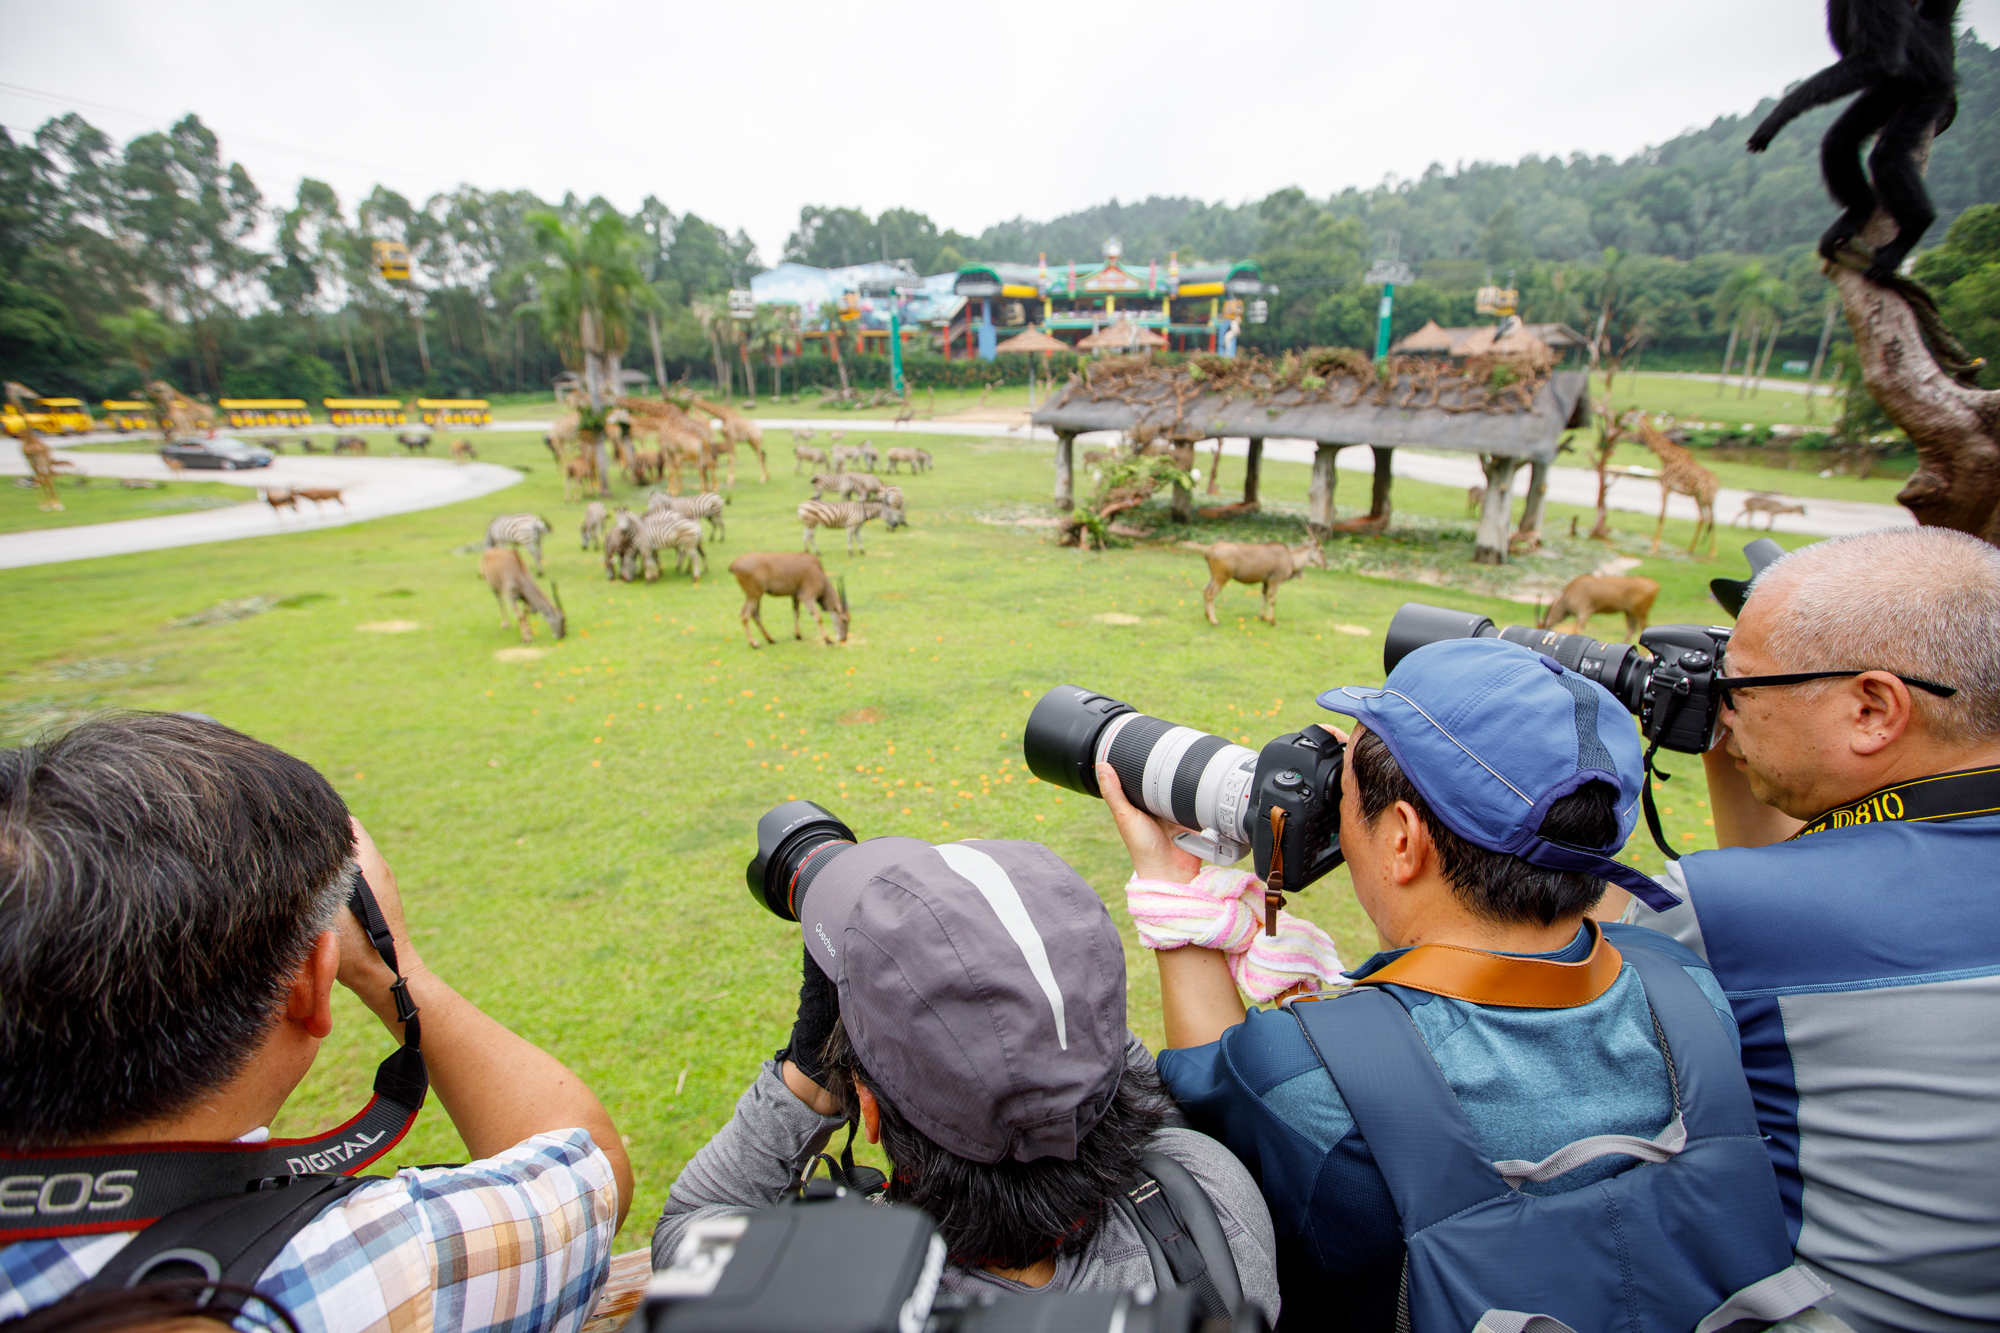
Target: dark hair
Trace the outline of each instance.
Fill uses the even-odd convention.
[[[234,1327],[238,1318],[269,1333],[300,1333],[298,1321],[282,1303],[249,1287],[203,1277],[145,1284],[136,1287],[78,1294],[0,1324],[5,1333],[125,1333],[171,1320],[205,1320],[213,1323],[219,1333]]]
[[[955,1263],[1016,1269],[1084,1248],[1103,1221],[1115,1193],[1131,1186],[1150,1137],[1165,1121],[1168,1104],[1156,1074],[1127,1066],[1104,1117],[1080,1140],[1074,1160],[974,1162],[937,1145],[902,1116],[864,1069],[841,1024],[836,1022],[823,1054],[824,1084],[851,1118],[857,1113],[854,1084],[866,1086],[877,1101],[883,1150],[893,1167],[886,1197],[924,1210],[937,1226]]]
[[[1455,834],[1434,814],[1405,775],[1381,736],[1358,726],[1350,742],[1353,773],[1365,822],[1372,829],[1382,812],[1399,801],[1409,802],[1417,811],[1439,854],[1442,872],[1459,899],[1481,916],[1500,922],[1548,924],[1588,910],[1603,897],[1604,880],[1584,872],[1554,870],[1536,866],[1516,856],[1480,848]],[[1607,847],[1618,837],[1617,790],[1605,782],[1594,780],[1551,804],[1538,833],[1545,838],[1594,849]]]
[[[328,782],[303,761],[219,724],[169,714],[124,714],[84,723],[53,741],[0,751],[0,1069],[0,1143],[18,1149],[88,1140],[177,1113],[238,1074],[277,1016],[289,980],[344,902],[352,838],[344,804]]]

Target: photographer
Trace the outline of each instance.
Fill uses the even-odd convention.
[[[76,1297],[82,1309],[129,1281],[208,1277],[220,1291],[248,1286],[310,1328],[578,1329],[607,1277],[610,1242],[631,1198],[632,1175],[616,1129],[591,1091],[557,1061],[485,1015],[424,966],[407,934],[393,874],[328,782],[304,762],[221,725],[180,715],[138,714],[93,721],[42,744],[0,751],[0,1136],[0,1320]],[[332,1031],[334,984],[346,986],[402,1045],[377,1074],[375,1099],[345,1126],[312,1140],[271,1141],[268,1128]],[[425,1073],[475,1161],[463,1167],[417,1167],[363,1183],[332,1173],[358,1170],[400,1140],[425,1098]],[[245,1223],[275,1200],[290,1227]],[[197,1237],[160,1253],[160,1229]]]
[[[1279,1309],[1268,1211],[1246,1171],[1219,1143],[1184,1128],[1171,1128],[1150,1057],[1126,1029],[1123,946],[1099,897],[1066,865],[1038,843],[981,841],[936,846],[909,838],[878,838],[858,845],[826,816],[838,835],[771,873],[805,939],[800,1006],[788,1049],[764,1065],[727,1123],[676,1179],[654,1237],[655,1266],[667,1265],[692,1221],[774,1203],[808,1174],[834,1130],[855,1121],[894,1166],[883,1196],[927,1211],[950,1250],[942,1288],[961,1294],[1162,1287],[1152,1250],[1212,1233],[1216,1253],[1201,1252],[1226,1310],[1240,1294],[1274,1316]],[[1160,1234],[1146,1218],[1162,1192],[1187,1224]]]
[[[1144,942],[1157,950],[1167,1042],[1158,1067],[1192,1123],[1226,1142],[1260,1180],[1277,1230],[1287,1320],[1297,1328],[1471,1327],[1496,1311],[1544,1312],[1573,1326],[1721,1327],[1733,1315],[1775,1321],[1811,1304],[1825,1289],[1791,1264],[1774,1178],[1756,1137],[1727,1001],[1690,951],[1634,927],[1590,921],[1607,879],[1646,883],[1614,859],[1635,821],[1642,774],[1638,741],[1624,711],[1603,687],[1513,643],[1464,638],[1411,651],[1382,687],[1329,690],[1318,702],[1358,722],[1340,760],[1338,837],[1357,896],[1384,948],[1348,975],[1357,984],[1322,1000],[1312,993],[1336,978],[1329,952],[1285,912],[1267,949],[1262,886],[1251,875],[1201,864],[1171,841],[1184,830],[1131,804],[1109,762],[1096,775],[1133,862],[1130,902]],[[1282,1008],[1245,1010],[1238,982],[1260,999],[1291,995]]]
[[[1994,879],[2000,853],[2000,550],[1966,534],[1930,527],[1880,531],[1811,544],[1773,564],[1756,579],[1726,651],[1729,677],[1824,673],[1823,677],[1729,691],[1720,741],[1704,758],[1720,850],[1693,853],[1670,865],[1663,881],[1685,904],[1661,913],[1635,903],[1626,918],[1669,933],[1705,958],[1729,996],[1742,1030],[1743,1053],[1799,1255],[1838,1292],[1831,1307],[1860,1329],[1965,1330],[2000,1326],[2000,897]]]

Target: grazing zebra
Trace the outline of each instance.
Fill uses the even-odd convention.
[[[866,470],[873,474],[878,465],[879,457],[871,440],[864,440],[856,449],[856,457],[865,464]]]
[[[826,452],[818,447],[799,444],[795,444],[793,450],[795,458],[795,475],[802,471],[805,464],[809,462],[822,467],[830,465]]]
[[[932,459],[930,453],[926,450],[908,447],[890,448],[886,453],[887,471],[896,474],[899,464],[907,463],[913,473],[927,471],[932,467]]]
[[[865,549],[859,546],[860,529],[865,522],[880,516],[891,529],[903,525],[905,520],[899,511],[873,501],[855,501],[835,502],[812,500],[800,504],[796,511],[803,524],[804,548],[817,555],[815,528],[846,528],[849,554],[865,554]]]
[[[629,582],[635,575],[635,562],[639,556],[639,519],[627,509],[621,506],[609,522],[603,534],[602,547],[607,579],[622,579]]]
[[[874,498],[883,490],[884,484],[873,474],[865,472],[843,473],[839,478],[836,488],[843,497],[858,495],[861,499]]]
[[[672,509],[651,511],[638,522],[638,549],[642,557],[646,581],[656,581],[661,573],[657,552],[669,548],[677,550],[677,568],[691,560],[693,582],[698,583],[704,567],[700,523]]]
[[[608,511],[602,502],[593,500],[587,506],[584,512],[581,530],[582,542],[582,549],[587,551],[602,545],[601,539],[609,517]]]
[[[722,516],[725,502],[719,493],[705,492],[693,496],[674,497],[659,493],[652,494],[648,509],[649,514],[670,510],[692,520],[708,519],[713,538],[718,541],[725,540]]]
[[[832,468],[837,472],[844,471],[849,463],[857,459],[859,455],[859,446],[833,445],[829,452],[829,456]]]
[[[827,492],[843,493],[841,485],[845,474],[835,475],[817,471],[811,477],[809,483],[813,491],[813,499],[818,500]]]
[[[904,493],[899,486],[891,484],[884,487],[879,498],[886,507],[901,513],[905,508]]]
[[[552,531],[552,527],[545,519],[533,514],[519,513],[496,516],[489,524],[484,544],[488,549],[502,545],[525,546],[534,556],[537,574],[545,571],[541,543],[542,534]]]

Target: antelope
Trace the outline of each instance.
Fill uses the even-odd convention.
[[[609,516],[608,511],[601,501],[592,500],[585,508],[581,528],[582,550],[587,551],[602,546],[602,538]]]
[[[1476,513],[1483,507],[1487,488],[1483,485],[1473,485],[1466,488],[1466,505],[1468,515]]]
[[[420,451],[427,455],[431,439],[430,435],[418,433],[405,433],[397,435],[397,443],[406,449],[406,453],[413,455]]]
[[[894,425],[899,426],[912,422],[914,418],[914,408],[906,403],[894,419]]]
[[[351,435],[336,437],[333,446],[333,454],[350,454],[365,455],[370,451],[366,437]]]
[[[464,438],[460,438],[453,441],[450,447],[450,453],[454,462],[462,464],[476,460],[476,452],[470,441]]]
[[[558,601],[553,603],[542,592],[529,574],[518,550],[511,548],[492,548],[481,553],[480,573],[495,595],[501,611],[504,627],[515,628],[518,622],[510,615],[510,603],[519,605],[518,627],[523,643],[532,643],[533,635],[529,620],[530,611],[540,615],[548,629],[561,641],[565,633],[565,617]]]
[[[1294,547],[1281,543],[1259,544],[1218,543],[1203,549],[1211,576],[1203,594],[1207,620],[1216,626],[1215,598],[1230,581],[1263,585],[1263,608],[1258,617],[1276,627],[1275,605],[1278,589],[1282,584],[1298,576],[1308,567],[1327,569],[1327,562],[1316,538],[1309,538],[1305,544]]]
[[[691,562],[692,580],[698,584],[704,566],[700,523],[670,509],[650,512],[638,521],[638,545],[646,582],[656,581],[661,573],[657,553],[670,547],[677,551],[677,569],[685,562]]]
[[[565,501],[571,500],[573,488],[576,498],[582,498],[596,481],[596,470],[593,457],[587,456],[563,459],[561,463],[563,474]]]
[[[271,488],[264,491],[264,499],[273,510],[275,515],[283,508],[290,507],[296,516],[298,512],[297,501],[298,497],[294,490],[283,488]]]
[[[747,598],[738,616],[745,627],[746,639],[753,650],[762,646],[751,632],[752,622],[767,642],[776,643],[761,619],[761,600],[766,594],[791,598],[795,615],[795,639],[803,640],[800,617],[801,602],[812,607],[823,642],[827,642],[822,611],[832,621],[833,642],[846,642],[850,615],[843,586],[837,586],[825,572],[818,557],[809,553],[748,553],[734,560],[729,567]]]
[[[843,494],[841,484],[846,474],[830,474],[816,471],[808,480],[813,492],[813,499],[819,500],[825,492],[831,491]]]
[[[814,500],[801,503],[796,511],[803,524],[803,536],[806,549],[817,555],[815,529],[841,527],[846,529],[849,554],[865,554],[865,548],[860,547],[860,528],[869,520],[880,517],[890,529],[905,525],[906,521],[900,511],[875,501],[855,502],[833,502]]]
[[[519,513],[497,516],[489,523],[484,544],[489,548],[505,545],[519,546],[525,544],[534,554],[537,572],[543,572],[544,564],[541,546],[541,534],[552,531],[551,524],[534,514]]]
[[[805,464],[812,463],[825,468],[831,465],[825,451],[817,447],[799,444],[795,444],[793,450],[795,461],[795,475],[802,471]]]
[[[896,473],[900,463],[907,463],[913,473],[928,471],[932,465],[932,458],[929,452],[920,448],[899,447],[889,449],[885,456],[888,472]]]
[[[343,509],[347,508],[344,501],[342,488],[322,487],[293,487],[292,494],[296,500],[304,500],[313,502],[317,509],[327,502],[339,503]]]
[[[1732,523],[1732,527],[1749,517],[1750,525],[1754,529],[1754,515],[1761,513],[1767,516],[1767,531],[1774,529],[1776,516],[1789,514],[1806,515],[1806,508],[1801,504],[1791,502],[1773,493],[1756,493],[1746,498],[1741,512]]]
[[[656,492],[651,496],[648,513],[671,510],[691,520],[708,519],[714,540],[725,540],[722,517],[725,501],[719,493],[705,492],[691,497],[673,497]]]
[[[1607,611],[1622,611],[1625,617],[1628,637],[1635,637],[1646,629],[1650,612],[1660,589],[1657,581],[1642,577],[1583,576],[1570,581],[1539,621],[1540,628],[1551,629],[1573,616],[1576,621],[1576,632],[1585,633],[1591,616]]]
[[[621,506],[603,531],[602,541],[603,561],[607,579],[620,579],[630,581],[634,576],[635,562],[639,557],[639,519],[628,510]]]

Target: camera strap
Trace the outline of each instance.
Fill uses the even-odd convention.
[[[1661,745],[1656,741],[1650,745],[1642,759],[1644,782],[1642,790],[1642,807],[1649,831],[1656,845],[1669,861],[1680,860],[1680,853],[1671,847],[1666,839],[1654,796],[1653,783],[1655,777],[1662,781],[1670,780],[1670,774],[1657,768],[1654,760]]]
[[[405,1032],[403,1044],[377,1067],[372,1098],[357,1115],[331,1130],[310,1137],[250,1143],[166,1142],[0,1152],[0,1247],[26,1240],[139,1230],[189,1204],[265,1188],[293,1177],[326,1174],[353,1176],[390,1151],[410,1131],[425,1100],[429,1082],[419,1044],[418,1014],[398,965],[391,931],[360,870],[352,876],[348,903],[396,980],[391,988]]]
[[[1791,841],[1831,829],[1880,822],[1940,822],[2000,813],[2000,766],[1927,776],[1888,786],[1859,799],[1825,812],[1794,834]]]

